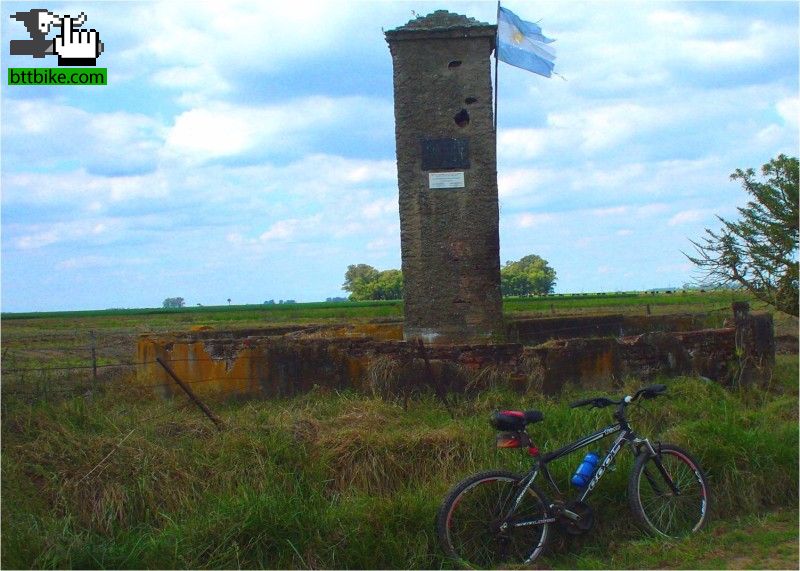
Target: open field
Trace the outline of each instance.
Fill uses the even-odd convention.
[[[228,427],[222,434],[183,399],[161,403],[121,389],[49,404],[18,405],[4,411],[2,422],[3,567],[206,568],[435,568],[449,565],[438,550],[432,525],[436,508],[447,489],[466,474],[492,467],[524,469],[525,455],[493,449],[493,432],[486,421],[494,408],[521,406],[541,408],[546,420],[532,431],[539,446],[547,450],[609,421],[609,412],[567,408],[573,393],[554,398],[492,391],[456,403],[454,420],[432,396],[413,401],[406,412],[398,403],[351,393],[314,393],[285,401],[211,402]],[[631,524],[625,499],[627,454],[620,457],[619,469],[604,479],[591,501],[599,520],[595,534],[579,541],[554,542],[554,552],[539,563],[545,567],[674,567],[717,566],[720,560],[706,555],[710,550],[726,561],[728,544],[736,544],[729,561],[740,561],[775,539],[782,547],[773,553],[779,565],[796,566],[796,528],[786,522],[796,520],[798,465],[797,396],[797,357],[783,356],[779,375],[770,391],[731,392],[704,381],[688,378],[667,380],[671,395],[631,414],[635,427],[643,433],[693,449],[708,473],[713,491],[713,526],[701,536],[675,546],[643,537]],[[564,483],[580,457],[556,463],[558,482]],[[757,515],[778,509],[789,515]]]
[[[402,300],[388,300],[384,301],[344,302],[322,302],[264,305],[198,306],[175,309],[157,308],[119,309],[55,312],[3,313],[2,320],[52,319],[73,322],[86,318],[96,319],[101,323],[120,325],[143,322],[157,326],[169,323],[202,320],[213,322],[223,321],[232,325],[258,320],[274,322],[289,322],[313,320],[402,317]],[[531,313],[556,311],[560,314],[580,313],[588,310],[594,312],[644,311],[648,304],[654,312],[701,311],[729,307],[733,301],[748,300],[748,294],[733,290],[704,292],[698,291],[653,292],[628,292],[589,294],[570,294],[543,296],[504,298],[504,313],[524,312]]]
[[[222,328],[246,328],[289,323],[320,323],[372,319],[402,319],[402,300],[359,302],[329,302],[265,305],[205,306],[175,309],[153,308],[27,313],[2,313],[3,342],[11,342],[27,336],[64,337],[91,330],[101,333],[131,334],[172,330],[184,330],[196,325],[204,325]],[[707,292],[693,291],[678,291],[671,293],[630,292],[626,293],[556,295],[520,298],[503,298],[503,309],[506,316],[558,316],[596,314],[669,314],[702,312],[719,313],[720,321],[729,315],[733,301],[750,301],[753,311],[767,310],[763,303],[752,300],[744,292],[725,290]],[[776,326],[797,334],[797,320],[781,314],[776,314]]]

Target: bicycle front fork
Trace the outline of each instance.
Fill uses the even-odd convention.
[[[661,461],[660,444],[657,443],[655,448],[648,439],[637,438],[631,443],[635,448],[637,456],[643,453],[647,454],[652,457],[655,464],[664,481],[676,497],[682,494]],[[645,465],[643,470],[646,478],[656,493],[662,495],[663,493],[661,488],[650,473]]]

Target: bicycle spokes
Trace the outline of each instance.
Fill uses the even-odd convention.
[[[544,504],[532,490],[526,490],[515,510],[513,508],[522,489],[517,478],[509,477],[485,477],[469,484],[454,498],[445,520],[447,542],[460,557],[470,563],[481,567],[522,563],[540,551],[547,534],[547,522]]]
[[[683,454],[670,450],[657,457],[649,458],[643,466],[639,479],[638,496],[642,514],[650,527],[661,534],[675,537],[696,530],[704,520],[706,505],[706,494],[704,481],[697,468]]]

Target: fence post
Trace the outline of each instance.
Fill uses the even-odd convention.
[[[90,330],[91,350],[92,363],[93,377],[93,382],[96,386],[97,382],[97,367],[96,344],[96,335],[94,330]]]
[[[183,382],[159,356],[156,360],[165,370],[170,376],[186,393],[190,398],[215,425],[220,432],[222,431],[224,426],[222,420],[217,417],[193,392],[187,384]]]

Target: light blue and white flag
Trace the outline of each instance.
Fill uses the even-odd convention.
[[[515,66],[551,78],[556,57],[555,50],[549,44],[556,41],[544,36],[540,27],[533,23],[522,20],[509,10],[498,6],[497,55],[499,60]]]

